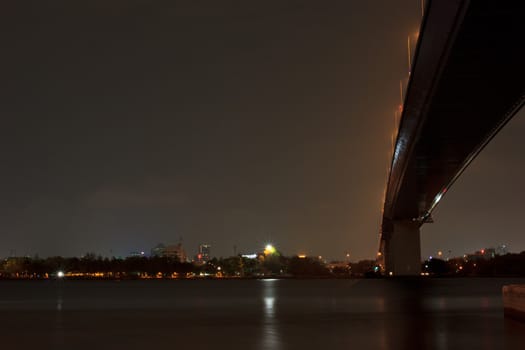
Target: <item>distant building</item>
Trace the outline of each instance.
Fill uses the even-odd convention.
[[[164,244],[160,243],[158,245],[151,249],[151,256],[154,257],[164,257],[166,252],[166,247]]]
[[[0,270],[0,275],[3,273],[12,274],[16,274],[21,273],[24,271],[24,267],[25,263],[27,260],[27,258],[19,257],[9,257],[4,260]]]
[[[206,262],[210,260],[211,256],[211,246],[208,244],[200,244],[199,247],[197,256],[199,260]]]
[[[165,247],[164,254],[165,257],[175,258],[179,258],[177,259],[182,262],[186,262],[187,258],[186,253],[182,246],[182,243],[179,243],[175,245],[169,245]]]
[[[496,251],[496,255],[506,255],[508,253],[507,246],[504,244],[503,244],[499,246],[495,249]]]
[[[474,254],[468,254],[465,256],[466,260],[473,261],[485,260],[489,260],[493,258],[497,255],[496,253],[496,249],[494,248],[486,248],[475,252]]]
[[[494,248],[485,248],[484,251],[485,259],[491,259],[495,257],[496,255],[496,249]]]
[[[351,269],[349,263],[345,261],[333,261],[325,265],[330,270],[330,272],[340,274],[350,274]]]
[[[200,244],[198,248],[198,251],[194,258],[193,262],[198,265],[202,265],[207,263],[211,258],[211,245],[207,244]]]
[[[143,251],[134,251],[130,252],[128,256],[131,257],[143,257],[145,256],[145,252]]]

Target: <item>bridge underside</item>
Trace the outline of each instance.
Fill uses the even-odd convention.
[[[431,212],[458,176],[491,139],[519,109],[523,105],[525,93],[525,46],[522,41],[525,34],[525,3],[516,1],[499,1],[478,0],[469,2],[433,1],[428,4],[404,105],[385,201],[381,243],[387,271],[396,274],[418,274],[420,270],[419,228],[429,217]],[[417,255],[410,247],[417,244]],[[409,250],[412,258],[406,258]]]

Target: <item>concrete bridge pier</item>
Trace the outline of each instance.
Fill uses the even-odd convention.
[[[420,222],[408,220],[395,220],[383,224],[384,253],[385,271],[388,276],[419,276],[421,272],[420,224]]]

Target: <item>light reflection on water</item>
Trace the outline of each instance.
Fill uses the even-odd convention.
[[[298,280],[166,281],[92,282],[68,281],[56,282],[0,282],[0,334],[3,346],[18,349],[42,348],[63,349],[91,349],[99,343],[112,344],[118,340],[118,348],[135,349],[170,346],[176,338],[177,347],[194,347],[198,338],[198,348],[229,349],[349,348],[356,349],[464,349],[469,348],[492,349],[520,348],[524,340],[525,325],[506,322],[502,316],[501,284],[525,283],[525,280],[471,279],[405,281],[395,280]],[[27,337],[28,332],[35,336]]]
[[[282,344],[276,319],[275,320],[276,285],[280,281],[275,279],[268,279],[264,280],[261,280],[262,284],[263,306],[263,322],[261,342],[261,349],[280,349]]]

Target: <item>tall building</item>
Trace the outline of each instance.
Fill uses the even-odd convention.
[[[200,244],[198,249],[197,260],[198,261],[202,262],[206,262],[210,260],[211,256],[210,255],[211,245],[207,244]]]
[[[164,254],[165,257],[177,258],[181,262],[187,262],[187,258],[186,253],[182,247],[182,243],[179,243],[175,245],[169,245],[165,247]]]

